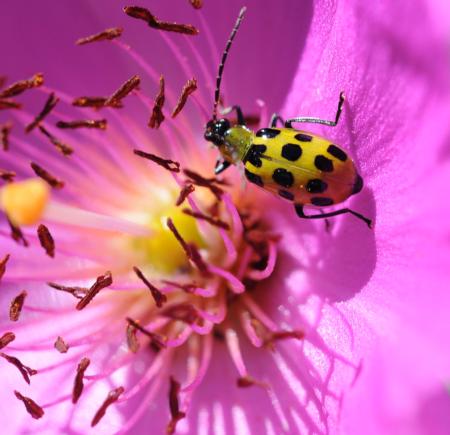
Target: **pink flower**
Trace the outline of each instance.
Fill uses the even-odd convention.
[[[423,1],[412,5],[368,4],[350,0],[331,3],[320,0],[301,6],[294,0],[280,4],[249,1],[247,15],[225,67],[225,102],[241,104],[247,114],[260,117],[260,125],[267,125],[270,112],[278,109],[286,117],[305,115],[333,118],[340,90],[348,96],[338,128],[310,127],[350,151],[365,181],[365,189],[347,204],[375,221],[374,231],[349,215],[333,219],[327,232],[324,222],[299,221],[291,205],[251,185],[243,187],[238,169],[229,169],[224,177],[230,185],[205,182],[188,173],[168,171],[132,153],[136,149],[181,163],[181,167],[211,178],[217,151],[206,146],[202,130],[212,108],[214,80],[220,54],[241,4],[232,0],[220,5],[205,0],[205,9],[195,10],[188,2],[176,9],[167,1],[151,10],[162,20],[193,24],[201,30],[197,37],[160,32],[130,18],[110,2],[63,4],[45,1],[25,6],[9,1],[3,8],[2,53],[10,83],[43,70],[46,84],[15,99],[25,104],[22,111],[3,111],[1,121],[13,120],[8,152],[0,150],[0,169],[16,172],[16,181],[32,178],[31,160],[65,183],[64,188],[50,190],[34,180],[44,212],[33,208],[33,224],[21,226],[28,249],[11,240],[8,222],[2,217],[0,258],[5,270],[0,282],[2,311],[0,338],[4,344],[1,373],[2,430],[8,433],[85,433],[94,425],[93,433],[162,433],[174,424],[180,433],[443,433],[448,424],[446,383],[450,356],[444,345],[450,331],[444,308],[448,302],[448,186],[449,90],[446,46],[448,9]],[[140,89],[123,99],[124,108],[78,109],[70,106],[74,97],[110,94],[135,73],[141,77]],[[64,157],[37,128],[27,135],[23,133],[52,91],[62,100],[40,125],[75,151]],[[147,127],[162,72],[165,78],[164,122],[157,131]],[[124,26],[124,34],[116,40],[75,47],[74,40],[114,26]],[[107,130],[58,130],[55,122],[106,118]],[[184,83],[196,76],[199,86],[176,119],[169,117]],[[26,289],[22,312],[9,314],[11,301]],[[174,204],[185,184],[196,185],[181,207]],[[212,217],[212,223],[181,212],[189,204],[191,211]],[[47,286],[48,281],[64,287],[65,292]],[[47,227],[55,243],[54,259],[50,242]],[[22,191],[12,197],[28,199]]]

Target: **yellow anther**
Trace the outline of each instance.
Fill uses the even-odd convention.
[[[4,186],[0,192],[0,201],[1,207],[13,224],[20,226],[34,224],[40,220],[50,197],[50,188],[42,179],[29,179],[24,181],[10,183]]]

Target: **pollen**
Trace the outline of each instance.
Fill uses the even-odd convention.
[[[37,179],[30,179],[22,181],[10,183],[4,186],[0,191],[0,201],[1,207],[13,224],[19,226],[36,224],[41,219],[50,198],[50,188],[43,180]]]

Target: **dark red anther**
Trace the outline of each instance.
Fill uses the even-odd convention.
[[[264,346],[272,350],[274,349],[274,342],[279,340],[292,339],[303,340],[305,336],[304,332],[299,330],[294,330],[290,331],[277,331],[269,333],[263,341]]]
[[[75,98],[72,102],[72,106],[87,108],[85,107],[91,108],[100,109],[105,107],[106,102],[110,97],[102,97],[96,96],[92,97],[86,96]],[[122,108],[123,104],[119,101],[114,101],[109,104],[108,108],[109,107],[118,108]]]
[[[246,376],[238,378],[237,381],[237,386],[241,388],[247,388],[255,385],[266,389],[269,388],[268,384],[257,380],[248,375],[246,375]]]
[[[216,197],[219,200],[221,200],[221,197],[224,192],[221,188],[216,185],[219,184],[225,184],[215,178],[210,178],[208,179],[203,177],[197,173],[193,171],[188,169],[184,169],[183,171],[185,175],[191,179],[193,184],[199,186],[208,188]]]
[[[0,349],[4,348],[5,347],[10,343],[15,340],[15,334],[12,332],[5,332],[0,338]]]
[[[0,169],[0,178],[6,182],[13,182],[14,178],[16,177],[16,173],[12,171],[4,170]]]
[[[183,209],[183,213],[197,219],[204,220],[211,224],[212,225],[223,229],[228,230],[230,229],[229,224],[219,219],[208,216],[203,214],[199,212],[196,212],[186,208],[187,209]]]
[[[29,125],[26,126],[25,130],[26,134],[30,132],[43,121],[48,114],[52,111],[59,101],[59,100],[58,96],[57,98],[54,93],[51,93],[46,101],[44,106],[42,110]]]
[[[52,187],[56,189],[61,189],[64,187],[65,183],[57,178],[51,174],[46,170],[39,165],[34,162],[31,162],[30,166],[38,177],[42,178],[45,181]]]
[[[191,243],[187,243],[182,237],[176,228],[172,220],[173,219],[168,218],[166,222],[168,227],[174,235],[177,240],[180,244],[185,252],[188,258],[192,261],[202,274],[208,274],[208,267],[202,258],[198,250],[195,245]]]
[[[30,384],[30,376],[37,374],[37,371],[28,367],[21,363],[21,362],[18,358],[8,355],[4,353],[0,353],[1,358],[2,357],[11,364],[15,366],[20,372],[27,384]]]
[[[187,198],[190,194],[194,192],[195,188],[193,185],[194,184],[187,183],[189,184],[185,184],[181,190],[179,195],[175,204],[176,206],[180,206]]]
[[[198,9],[202,8],[203,4],[203,0],[189,0],[190,4],[196,9]]]
[[[138,277],[147,287],[150,291],[155,302],[157,307],[160,308],[164,305],[163,304],[167,302],[167,296],[162,293],[161,291],[148,281],[141,270],[136,267],[132,267],[134,271]]]
[[[35,402],[30,398],[24,396],[20,393],[18,391],[14,391],[15,396],[24,403],[26,409],[29,414],[35,419],[40,419],[44,414],[44,410]]]
[[[6,270],[6,265],[8,262],[10,258],[10,254],[7,254],[0,262],[0,282]]]
[[[166,284],[180,289],[186,292],[187,293],[193,293],[193,292],[198,286],[195,284],[181,284],[173,281],[165,280],[160,281]]]
[[[48,282],[47,285],[59,291],[61,291],[69,293],[73,296],[78,299],[82,299],[85,296],[89,289],[80,287],[72,286],[64,286],[56,283]]]
[[[22,108],[22,104],[10,99],[0,99],[0,110],[16,109],[20,109]]]
[[[80,362],[77,367],[76,375],[72,392],[72,403],[76,404],[81,395],[84,388],[83,377],[84,379],[85,372],[90,364],[90,360],[87,358],[82,358]]]
[[[95,282],[86,293],[76,306],[76,310],[81,310],[85,308],[100,291],[105,288],[111,285],[113,281],[112,282],[112,277],[111,272],[107,271],[105,274],[98,277]]]
[[[59,140],[43,127],[39,125],[39,130],[45,135],[56,148],[59,152],[66,156],[73,154],[73,149]]]
[[[187,81],[187,82],[184,86],[176,106],[171,114],[172,118],[175,118],[181,111],[184,107],[187,101],[188,97],[196,91],[198,86],[197,85],[197,79],[193,78]]]
[[[13,97],[18,95],[29,89],[41,86],[44,82],[43,73],[37,73],[31,78],[26,80],[18,81],[12,84],[0,92],[0,99]]]
[[[138,88],[140,84],[140,77],[137,75],[135,75],[129,79],[118,88],[105,102],[105,106],[110,106],[115,107],[119,103],[134,90]]]
[[[7,215],[6,217],[7,221],[9,225],[11,232],[11,236],[14,241],[21,245],[25,247],[28,247],[28,242],[24,236],[20,228],[11,221]]]
[[[179,406],[179,397],[178,399],[180,388],[180,383],[178,382],[171,376],[170,378],[169,399],[169,406],[170,410],[171,418],[170,422],[169,422],[166,430],[167,434],[171,435],[175,433],[177,422],[182,419],[185,418],[186,414],[180,411]]]
[[[6,123],[1,125],[0,130],[1,139],[2,147],[3,151],[8,151],[9,149],[9,138],[12,127],[13,127],[12,123],[8,122]]]
[[[167,159],[164,159],[160,157],[153,154],[147,153],[143,151],[139,150],[134,150],[134,154],[135,154],[143,158],[150,160],[168,170],[176,173],[180,172],[180,163],[178,162]]]
[[[9,316],[10,320],[13,321],[18,321],[24,304],[24,302],[27,296],[27,292],[28,291],[24,290],[16,296],[12,301],[10,305]]]
[[[56,124],[57,127],[61,129],[73,129],[84,128],[95,129],[106,130],[107,126],[107,119],[100,119],[98,120],[77,120],[68,122],[64,121],[58,121]]]
[[[105,415],[107,408],[118,400],[125,390],[124,387],[119,387],[115,389],[114,389],[109,392],[107,397],[101,406],[96,413],[91,423],[91,427],[92,427],[96,426],[103,417]]]
[[[129,16],[133,18],[140,19],[146,22],[150,27],[161,30],[185,34],[188,35],[196,35],[199,33],[198,29],[193,26],[189,24],[180,24],[172,22],[166,22],[158,20],[148,9],[142,7],[132,6],[125,6],[123,9],[125,13]]]
[[[52,258],[54,258],[55,254],[55,243],[53,238],[49,230],[45,225],[41,224],[40,224],[37,230],[38,237],[41,245],[44,249],[47,255],[51,257]]]
[[[59,352],[62,353],[67,353],[67,352],[69,349],[69,347],[65,342],[61,336],[58,336],[54,344],[55,349]]]
[[[159,128],[162,122],[164,121],[165,117],[162,111],[163,106],[165,101],[165,83],[164,78],[161,74],[159,84],[159,90],[157,95],[155,99],[155,102],[153,107],[152,112],[148,125],[151,128]]]
[[[188,324],[193,324],[199,319],[199,315],[195,307],[191,304],[183,303],[172,305],[162,310],[161,315],[170,318],[174,320],[178,320],[184,322]]]
[[[128,324],[126,330],[127,345],[129,349],[132,353],[137,353],[140,347],[139,341],[137,337],[137,331],[136,327],[129,323]]]
[[[121,36],[124,29],[117,27],[114,28],[108,28],[101,32],[85,37],[81,38],[76,41],[76,45],[84,45],[89,43],[107,40],[112,40]]]
[[[166,338],[160,335],[147,330],[147,329],[143,327],[136,321],[132,319],[127,317],[126,319],[129,324],[141,332],[145,335],[150,338],[152,346],[156,351],[158,351],[166,347]]]

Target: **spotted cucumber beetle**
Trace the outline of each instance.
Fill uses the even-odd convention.
[[[233,126],[227,118],[218,119],[217,110],[220,97],[220,87],[225,63],[230,47],[243,19],[246,10],[245,6],[240,12],[224,50],[218,72],[216,85],[212,119],[207,123],[204,135],[205,139],[217,147],[221,155],[216,164],[215,173],[220,174],[233,164],[243,163],[247,180],[295,204],[295,211],[300,218],[309,219],[322,219],[348,213],[362,220],[371,228],[371,220],[357,212],[348,208],[344,208],[325,213],[309,215],[304,214],[304,205],[310,205],[322,207],[339,204],[363,189],[363,179],[357,172],[354,163],[341,148],[326,139],[311,133],[293,128],[292,123],[314,123],[333,127],[338,124],[345,98],[341,91],[335,121],[330,121],[312,117],[296,117],[285,121],[277,114],[273,115],[269,127],[260,129],[255,133],[246,127],[243,113],[239,106],[233,106],[223,111],[224,115],[234,110],[237,115],[237,124]],[[283,127],[277,129],[277,122],[283,123]]]

